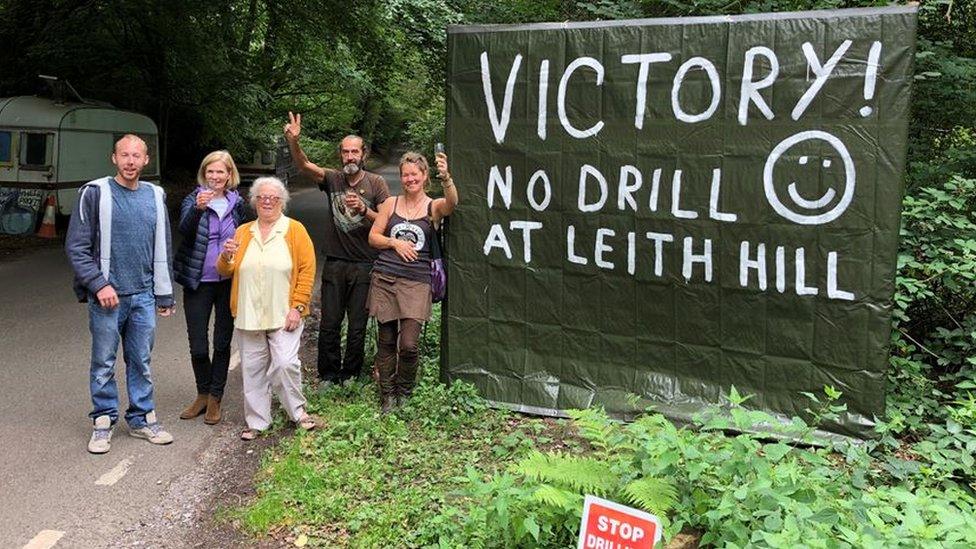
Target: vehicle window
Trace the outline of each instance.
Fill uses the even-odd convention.
[[[47,169],[51,163],[51,146],[52,138],[51,134],[45,133],[37,133],[23,132],[21,136],[21,144],[20,148],[21,154],[20,163],[22,168],[27,169]]]
[[[0,164],[11,164],[12,133],[8,131],[0,131]]]

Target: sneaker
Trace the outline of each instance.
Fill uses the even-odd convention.
[[[130,429],[130,435],[137,438],[142,438],[147,440],[153,444],[163,445],[171,443],[173,439],[172,435],[163,429],[157,421],[155,412],[153,411],[146,414],[145,419],[147,423],[145,426],[137,429]]]
[[[104,454],[109,452],[112,433],[112,428],[110,416],[104,415],[96,418],[94,424],[93,432],[88,445],[88,452],[95,454]]]

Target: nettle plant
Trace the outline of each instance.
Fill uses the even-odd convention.
[[[572,412],[572,420],[589,450],[582,456],[534,452],[515,464],[505,473],[484,479],[470,469],[465,497],[471,502],[458,529],[441,540],[461,540],[476,547],[564,547],[576,543],[584,493],[594,493],[644,509],[661,517],[667,540],[684,530],[700,533],[702,546],[739,547],[748,545],[830,547],[953,546],[976,543],[976,501],[966,488],[951,484],[940,487],[920,485],[887,486],[883,483],[889,478],[861,444],[844,444],[829,448],[805,447],[746,432],[757,425],[776,425],[769,414],[742,407],[749,398],[731,390],[727,405],[706,411],[689,426],[677,427],[661,415],[650,413],[626,424],[612,420],[601,409]],[[801,440],[814,431],[816,423],[843,411],[839,392],[828,387],[822,396],[810,395],[818,406],[809,412],[812,422],[795,419],[783,432],[784,440]],[[742,434],[726,436],[730,429]]]
[[[901,251],[899,257],[889,375],[888,414],[881,426],[887,436],[882,439],[892,450],[901,446],[895,435],[914,442],[908,450],[914,453],[914,463],[893,462],[892,473],[902,475],[904,469],[917,469],[933,481],[950,479],[973,483],[976,464],[976,353],[976,177],[976,135],[972,129],[955,127],[926,143],[927,156],[917,155],[910,171],[909,192],[904,201]],[[976,64],[970,70],[976,75]]]

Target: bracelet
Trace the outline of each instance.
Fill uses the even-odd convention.
[[[448,178],[443,180],[442,183],[442,188],[448,188],[454,186],[453,178],[449,177]]]

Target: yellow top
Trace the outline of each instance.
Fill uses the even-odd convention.
[[[297,221],[282,216],[276,223],[267,241],[261,244],[259,229],[256,221],[244,224],[238,227],[234,238],[240,244],[233,263],[227,262],[222,254],[218,255],[217,270],[222,276],[232,276],[230,306],[232,314],[235,318],[235,326],[242,329],[276,329],[274,328],[245,328],[237,321],[239,296],[244,296],[251,302],[256,294],[250,289],[241,292],[242,278],[248,277],[245,272],[253,261],[258,261],[261,257],[267,263],[272,256],[265,257],[265,253],[270,253],[275,247],[276,239],[279,246],[283,240],[290,257],[290,270],[288,278],[287,307],[281,315],[277,327],[281,328],[288,310],[302,304],[305,309],[301,316],[309,314],[310,300],[315,277],[316,263],[314,248],[311,239],[303,225]],[[259,318],[251,315],[258,312],[253,302],[246,307],[252,307],[252,311],[244,312],[245,316],[254,319]],[[269,298],[260,298],[267,313],[274,313],[274,309],[268,309]],[[248,258],[248,252],[253,240],[256,258]],[[282,262],[280,256],[274,255],[279,272]],[[257,295],[261,295],[270,290],[261,288]],[[274,272],[273,268],[265,273]]]
[[[242,256],[238,272],[238,304],[234,327],[244,330],[276,330],[284,326],[286,316],[289,310],[290,278],[292,263],[288,247],[284,240],[284,234],[288,228],[289,220],[283,216],[272,226],[266,240],[261,239],[259,225],[253,224],[251,228],[252,239],[246,254]]]

